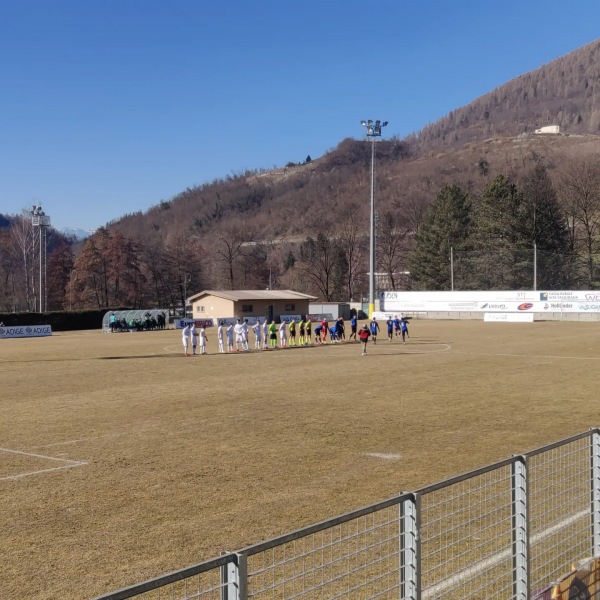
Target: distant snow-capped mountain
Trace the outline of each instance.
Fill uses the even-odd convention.
[[[64,227],[60,231],[64,236],[69,237],[73,237],[78,240],[82,240],[90,236],[94,232],[77,228]]]

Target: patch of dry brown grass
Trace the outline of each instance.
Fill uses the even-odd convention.
[[[178,331],[107,335],[97,332],[72,332],[31,340],[5,340],[0,343],[0,365],[3,383],[0,412],[0,546],[6,575],[0,579],[0,597],[40,600],[86,598],[174,570],[317,521],[565,437],[598,424],[595,375],[600,359],[597,325],[580,323],[486,324],[479,322],[413,321],[408,345],[382,340],[362,358],[358,344],[218,356],[214,336],[209,333],[209,355],[183,359]],[[400,455],[396,460],[368,454]]]

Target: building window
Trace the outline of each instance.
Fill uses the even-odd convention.
[[[295,304],[286,304],[285,306],[285,310],[288,311],[294,311],[295,309]]]
[[[200,313],[204,313],[205,311],[205,307],[203,306],[199,306],[198,304],[197,308],[197,312]]]
[[[242,305],[242,312],[244,313],[248,313],[253,312],[253,305]]]

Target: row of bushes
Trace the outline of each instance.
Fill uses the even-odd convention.
[[[0,313],[0,322],[7,326],[44,325],[50,325],[53,331],[86,330],[91,329],[101,329],[103,317],[107,312],[115,310],[126,310],[126,308],[113,308],[111,309],[102,309],[71,311],[69,312],[60,311],[41,313],[34,313],[30,312],[20,313]]]

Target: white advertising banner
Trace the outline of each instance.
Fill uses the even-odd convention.
[[[529,291],[462,291],[458,292],[380,292],[380,310],[385,313],[410,312],[512,312],[516,313],[527,312],[541,313],[548,312],[567,312],[571,313],[592,312],[600,312],[600,291],[555,291],[551,292]]]
[[[52,335],[52,330],[50,325],[26,325],[24,326],[4,326],[0,327],[0,339],[7,338],[45,337]]]

